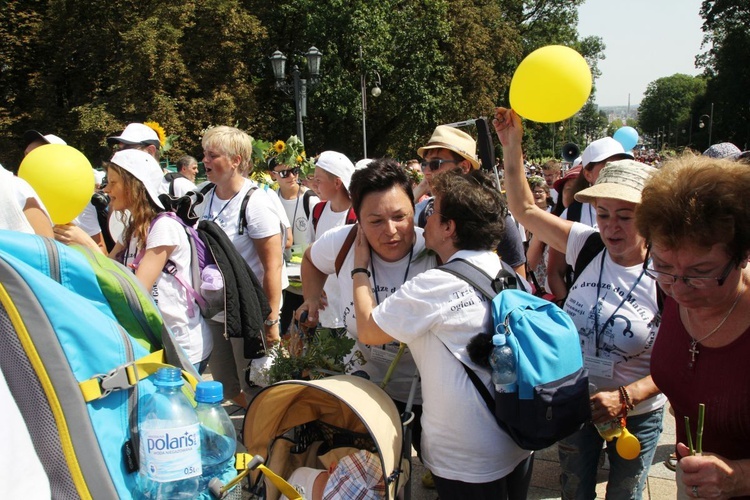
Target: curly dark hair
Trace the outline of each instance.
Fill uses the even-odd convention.
[[[359,218],[361,205],[365,196],[373,192],[383,192],[395,187],[400,187],[407,195],[411,202],[412,212],[414,208],[413,195],[410,177],[404,168],[396,160],[389,158],[380,158],[372,161],[364,168],[355,171],[352,176],[350,184],[349,191],[355,213]]]
[[[473,250],[494,250],[504,233],[506,209],[504,200],[488,175],[480,170],[472,170],[464,175],[456,169],[438,174],[432,178],[431,187],[433,194],[439,198],[440,206],[435,205],[435,210],[442,220],[452,220],[456,222],[456,247],[460,249]]]

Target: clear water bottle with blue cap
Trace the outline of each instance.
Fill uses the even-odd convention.
[[[201,481],[201,490],[206,489],[211,479],[215,477],[220,477],[234,456],[236,445],[236,432],[229,416],[221,404],[223,400],[223,387],[221,383],[216,381],[207,381],[198,383],[196,390],[196,399],[198,403],[196,411],[200,425],[202,463],[203,471]]]
[[[137,482],[140,498],[155,499],[193,499],[198,496],[201,473],[201,444],[198,418],[195,411],[187,398],[182,392],[183,382],[180,370],[175,368],[162,368],[157,371],[154,382],[156,391],[141,398],[139,412],[139,429],[140,443],[139,450],[140,464]]]
[[[492,380],[495,385],[496,391],[502,393],[513,393],[517,392],[517,369],[515,356],[511,348],[507,343],[506,334],[495,334],[493,337],[493,349],[490,355],[489,361],[492,368]]]

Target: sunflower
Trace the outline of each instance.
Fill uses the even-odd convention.
[[[303,157],[298,155],[295,160],[296,160],[296,163],[301,163],[303,161]]]
[[[148,121],[143,124],[147,126],[154,130],[157,134],[161,146],[165,145],[167,139],[165,130],[158,122],[152,121]]]
[[[286,146],[284,142],[280,140],[278,140],[275,144],[274,142],[273,149],[278,153],[276,154],[280,154],[285,150]]]

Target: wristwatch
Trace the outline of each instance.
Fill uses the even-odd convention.
[[[279,323],[279,319],[278,318],[276,319],[267,319],[264,321],[264,325],[269,326],[273,326]]]

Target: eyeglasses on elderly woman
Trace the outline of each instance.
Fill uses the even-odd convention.
[[[674,285],[677,281],[681,281],[688,287],[701,289],[705,288],[718,287],[723,285],[731,271],[736,265],[735,259],[730,259],[719,277],[695,276],[680,276],[653,269],[648,267],[649,263],[654,264],[649,258],[650,252],[650,247],[649,245],[643,265],[643,270],[645,274],[655,280],[662,285]]]

